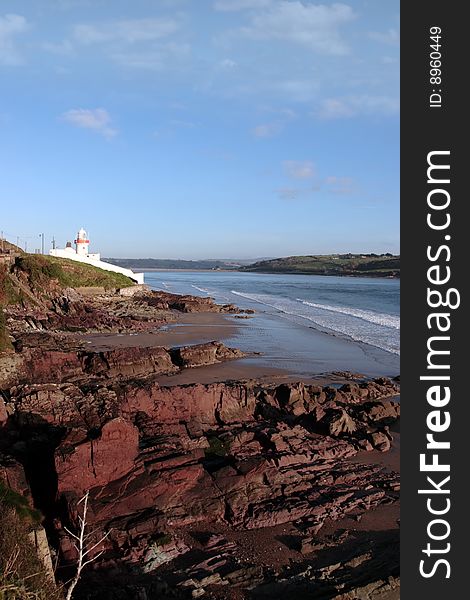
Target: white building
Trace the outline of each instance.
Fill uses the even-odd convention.
[[[80,256],[85,256],[92,259],[96,260],[100,260],[100,254],[96,253],[90,254],[89,251],[89,246],[90,242],[87,235],[86,231],[82,227],[78,233],[75,243],[76,254]]]
[[[89,247],[90,241],[83,227],[79,231],[75,240],[75,248],[73,248],[71,242],[67,242],[66,247],[62,249],[53,249],[49,251],[50,255],[58,257],[65,258],[92,265],[101,269],[122,274],[130,278],[138,284],[144,284],[144,273],[135,273],[131,270],[111,264],[101,260],[100,253],[89,253]]]

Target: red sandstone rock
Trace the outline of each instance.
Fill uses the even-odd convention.
[[[23,385],[13,387],[7,407],[11,423],[21,429],[39,427],[64,437],[55,451],[55,467],[58,480],[58,493],[66,503],[72,520],[76,512],[75,503],[85,490],[91,489],[89,523],[98,535],[112,528],[106,552],[119,564],[145,564],[150,571],[184,551],[176,542],[165,550],[153,546],[155,536],[196,525],[203,527],[215,521],[228,527],[251,530],[292,522],[306,525],[311,536],[322,527],[325,520],[338,520],[349,514],[359,516],[373,507],[396,500],[398,487],[397,477],[372,464],[355,464],[346,460],[363,448],[385,450],[390,437],[383,423],[397,417],[399,406],[385,399],[371,400],[380,393],[387,398],[397,391],[393,383],[381,380],[337,390],[333,388],[298,384],[264,387],[252,382],[201,384],[163,387],[151,379],[110,377],[111,370],[128,366],[129,355],[116,353],[109,368],[99,360],[84,366],[91,372],[74,383]],[[64,556],[72,557],[59,523],[58,531]],[[210,562],[202,561],[199,568],[210,581]],[[135,365],[154,360],[154,356],[137,355]]]
[[[228,348],[219,342],[215,341],[208,343],[176,348],[171,351],[171,356],[174,363],[183,368],[187,368],[215,364],[227,360],[243,357],[244,353],[236,349]]]
[[[355,422],[343,408],[332,412],[327,418],[328,424],[328,430],[330,434],[335,437],[339,436],[343,434],[352,434],[357,430],[357,426]]]
[[[68,440],[66,439],[56,453],[56,469],[58,477],[58,493],[72,490],[80,496],[86,491],[99,486],[103,486],[122,477],[131,470],[138,455],[139,432],[135,426],[121,418],[116,418],[106,423],[103,427],[99,438],[83,442],[69,450]]]
[[[211,342],[170,350],[163,347],[141,347],[117,348],[107,351],[95,352],[72,349],[63,351],[55,349],[46,351],[40,347],[26,348],[21,353],[13,354],[8,359],[12,367],[2,369],[4,373],[0,372],[0,388],[30,382],[37,384],[53,382],[58,383],[75,382],[89,378],[122,379],[131,379],[147,377],[154,375],[171,374],[177,372],[181,369],[214,364],[244,356],[242,352],[236,349],[230,348],[219,342]]]
[[[7,422],[8,416],[7,410],[3,399],[0,395],[0,427],[1,427]]]
[[[124,378],[146,376],[153,374],[169,374],[178,371],[178,367],[172,362],[171,357],[167,349],[162,347],[140,348],[118,348],[111,351],[99,352],[85,352],[79,353],[83,372],[87,374],[109,378],[123,377]]]

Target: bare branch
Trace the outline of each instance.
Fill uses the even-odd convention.
[[[87,491],[85,495],[78,501],[77,506],[82,504],[82,512],[78,516],[79,530],[78,535],[72,533],[66,527],[65,530],[78,542],[78,546],[74,544],[78,554],[76,575],[71,579],[66,595],[66,600],[71,600],[73,592],[80,578],[83,568],[92,562],[96,560],[103,554],[104,550],[102,550],[87,560],[83,560],[106,539],[110,533],[109,531],[101,537],[99,541],[94,544],[89,548],[86,548],[88,539],[96,532],[85,533],[87,522],[87,518],[89,491]]]
[[[97,542],[83,553],[84,558],[86,556],[102,543],[109,535],[111,531],[110,529],[98,542]]]
[[[83,563],[82,568],[87,565],[94,561],[101,556],[104,552],[104,550],[100,552],[97,555],[92,558],[88,560]]]
[[[64,527],[64,530],[71,536],[78,541],[80,541],[80,538],[76,535],[71,532],[67,527]]]

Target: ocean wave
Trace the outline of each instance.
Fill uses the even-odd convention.
[[[265,299],[268,298],[273,298],[275,301],[276,297],[274,296],[238,292],[234,290],[230,290],[232,294],[245,298],[276,309],[287,314],[296,315],[299,313],[289,311],[284,307],[280,306],[279,303],[275,304],[270,302]],[[302,316],[301,314],[297,316]]]
[[[315,324],[318,328],[346,336],[356,341],[366,343],[395,354],[399,355],[399,320],[396,328],[398,317],[391,315],[383,315],[359,309],[341,309],[324,305],[312,303],[298,299],[294,300],[277,296],[249,293],[232,290],[233,294],[264,305],[290,316],[306,320]],[[317,308],[318,313],[306,312],[310,308]],[[302,306],[306,307],[303,311]],[[334,308],[339,310],[330,310]]]
[[[210,293],[207,289],[199,287],[193,284],[191,284],[191,288],[192,287],[196,289],[201,292],[208,294]]]
[[[340,307],[315,303],[300,299],[296,299],[301,303],[319,309],[351,316],[386,327],[399,330],[400,328],[400,318],[399,316],[382,313],[378,313],[366,310],[349,307]]]

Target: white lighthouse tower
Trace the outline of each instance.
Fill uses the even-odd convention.
[[[77,255],[82,256],[88,256],[89,252],[89,242],[87,234],[83,227],[79,231],[77,237],[75,241]]]

